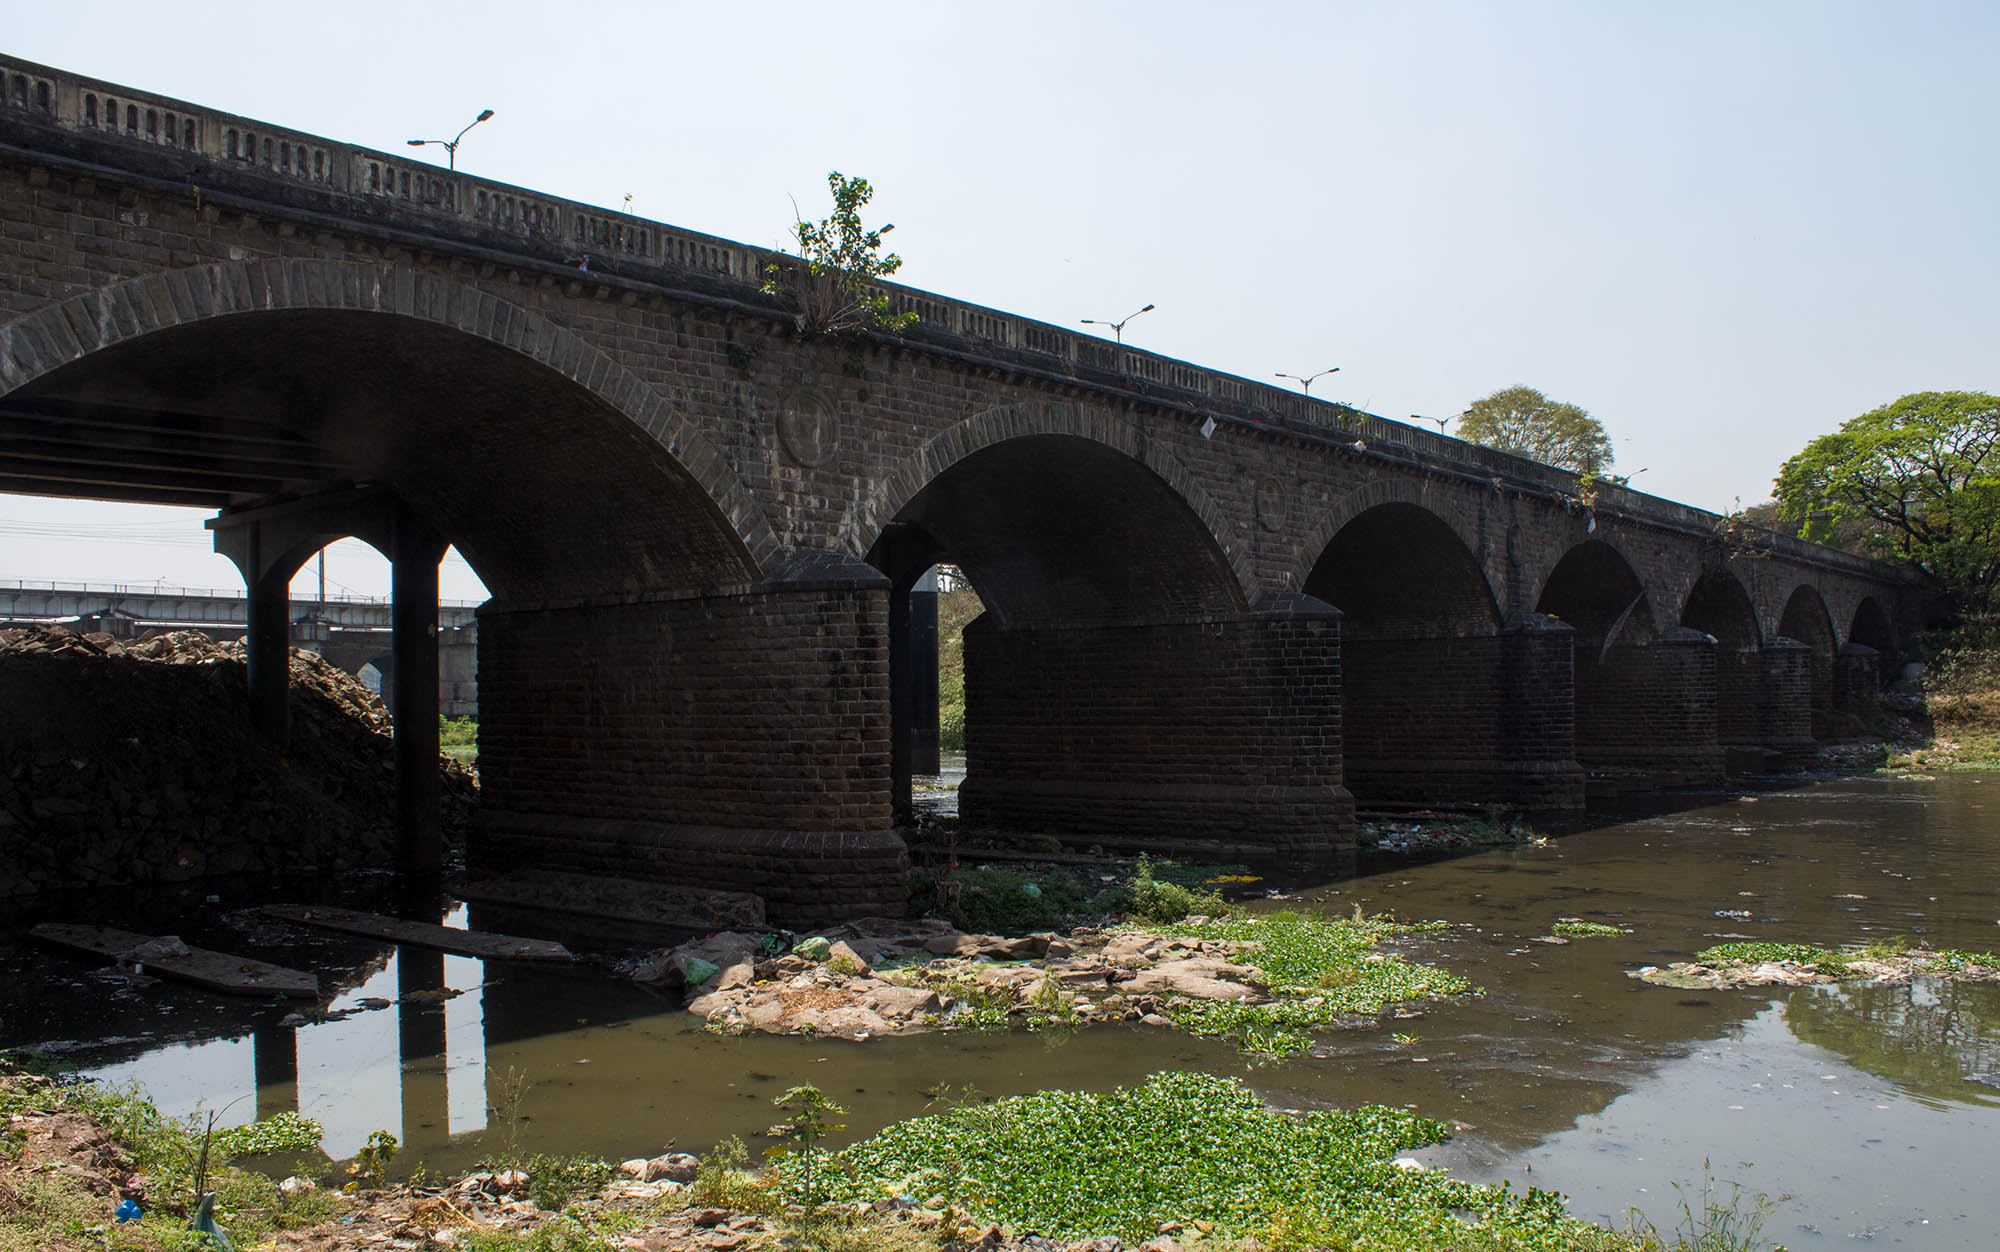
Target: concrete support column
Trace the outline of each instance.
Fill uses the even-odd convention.
[[[1837,711],[1859,718],[1867,718],[1876,713],[1883,685],[1882,656],[1877,650],[1866,645],[1850,643],[1840,647],[1834,664],[1833,703]]]
[[[290,638],[289,607],[289,583],[298,566],[282,563],[256,572],[246,572],[247,600],[247,630],[245,641],[250,712],[253,726],[266,740],[282,750],[288,743],[289,658]]]
[[[395,510],[391,539],[395,811],[398,869],[406,874],[427,875],[440,871],[442,861],[441,806],[442,795],[439,764],[437,607],[438,567],[447,546],[445,540],[400,503]]]
[[[772,922],[794,928],[871,914],[899,915],[907,897],[908,854],[891,818],[888,579],[871,567],[830,553],[799,553],[772,577],[744,594],[518,609],[492,603],[480,613],[481,755],[487,781],[467,854],[476,869],[564,871],[753,892],[764,897]]]
[[[1353,804],[1341,777],[1339,613],[1330,606],[1301,595],[1269,598],[1253,614],[1236,620],[1143,625],[1041,626],[1002,630],[989,613],[965,631],[968,775],[958,794],[964,821],[1132,848],[1188,849],[1195,841],[1222,842],[1213,852],[1343,868],[1353,862]]]
[[[1804,643],[1780,636],[1768,637],[1759,655],[1758,708],[1762,746],[1776,754],[1777,767],[1789,771],[1807,770],[1817,761],[1818,747],[1813,734],[1811,648]]]
[[[1580,653],[1575,659],[1576,710],[1575,735],[1577,760],[1588,772],[1593,793],[1715,783],[1723,776],[1723,756],[1716,739],[1714,639],[1703,632],[1676,627],[1651,644]]]

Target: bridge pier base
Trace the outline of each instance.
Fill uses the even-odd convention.
[[[1715,640],[1700,631],[1675,627],[1652,644],[1614,647],[1606,654],[1577,655],[1575,665],[1576,696],[1575,733],[1577,759],[1585,769],[1622,789],[1713,784],[1723,777],[1723,753],[1716,740],[1715,685]]]
[[[1840,712],[1863,719],[1870,717],[1878,710],[1880,694],[1884,685],[1881,654],[1875,649],[1863,644],[1849,643],[1839,648],[1834,667],[1834,706]]]
[[[861,563],[828,554],[803,554],[777,576],[740,594],[632,599],[568,606],[489,605],[480,612],[481,757],[486,781],[468,849],[469,865],[480,872],[554,870],[759,893],[774,924],[799,927],[870,914],[900,915],[907,896],[908,853],[890,814],[887,578]]]
[[[1499,805],[1554,812],[1583,807],[1586,775],[1576,761],[1574,730],[1573,629],[1540,614],[1514,613],[1496,636],[1352,639],[1344,646],[1346,779],[1360,806]]]
[[[1044,626],[1002,630],[989,613],[976,620],[964,633],[967,683],[967,777],[959,792],[960,814],[967,825],[1036,831],[1069,838],[1173,849],[1178,841],[1227,843],[1249,854],[1346,870],[1354,856],[1353,801],[1341,781],[1339,615],[1332,607],[1301,595],[1268,598],[1253,615],[1238,620],[1138,625]]]
[[[1760,653],[1757,696],[1762,746],[1776,753],[1779,767],[1789,772],[1810,769],[1818,759],[1818,742],[1814,736],[1812,650],[1807,644],[1786,637],[1776,636],[1767,639]]]

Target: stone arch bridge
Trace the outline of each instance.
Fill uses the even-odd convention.
[[[1287,860],[1338,863],[1351,854],[1355,803],[1580,806],[1589,777],[1712,783],[1728,765],[1795,765],[1873,693],[1910,620],[1905,588],[1856,558],[1767,534],[1731,532],[1710,514],[1294,394],[917,290],[887,289],[923,320],[910,336],[807,339],[757,283],[769,258],[757,249],[13,59],[0,65],[0,490],[201,505],[250,586],[253,705],[268,734],[284,735],[282,587],[326,540],[357,534],[395,561],[400,707],[436,684],[415,657],[435,631],[436,558],[454,542],[493,592],[479,620],[484,801],[471,859],[753,889],[794,924],[899,905],[908,858],[896,821],[907,776],[908,588],[935,561],[961,566],[988,608],[969,630],[966,820],[1082,838],[1225,839]],[[405,864],[435,863],[434,807],[424,791],[431,719],[404,719]]]

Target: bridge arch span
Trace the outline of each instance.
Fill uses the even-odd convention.
[[[1588,643],[1598,647],[1649,643],[1658,634],[1651,595],[1630,557],[1614,540],[1599,537],[1577,543],[1564,552],[1542,580],[1536,592],[1536,611],[1571,624],[1576,630],[1579,651]]]
[[[854,540],[877,564],[883,535],[893,525],[916,525],[935,533],[999,617],[1009,622],[1241,615],[1256,584],[1251,564],[1231,536],[1227,515],[1182,463],[1116,412],[1066,402],[1028,402],[984,410],[935,435],[886,475],[857,511]],[[1026,573],[1032,567],[1043,587],[1017,590],[1001,572]],[[1066,587],[1053,586],[1056,565],[1074,566]],[[994,541],[1006,534],[1030,537],[1021,545]],[[1043,532],[1047,521],[1061,522],[1061,532]],[[1096,541],[1086,550],[1076,540],[1087,535]]]
[[[550,318],[452,277],[379,262],[289,259],[231,262],[149,275],[102,288],[0,325],[0,393],[15,404],[176,408],[299,435],[319,449],[334,473],[383,481],[453,539],[499,596],[529,599],[742,586],[777,561],[779,544],[762,512],[713,446],[645,380]]]
[[[1847,633],[1847,642],[1869,647],[1886,656],[1894,656],[1898,650],[1891,616],[1875,596],[1863,596],[1856,602]]]
[[[1384,501],[1355,512],[1329,537],[1303,582],[1303,591],[1340,609],[1346,638],[1490,635],[1499,628],[1501,612],[1484,571],[1461,530],[1425,504],[1399,498],[1401,493],[1389,489]],[[1351,503],[1368,487],[1347,497]]]
[[[1292,583],[1304,588],[1337,536],[1359,517],[1384,505],[1407,505],[1426,513],[1447,528],[1477,565],[1484,569],[1489,547],[1478,521],[1451,493],[1435,489],[1434,480],[1397,476],[1374,477],[1333,500],[1303,538],[1299,549],[1303,563]],[[1482,572],[1481,579],[1491,585],[1491,576]]]
[[[1814,737],[1820,739],[1832,738],[1838,637],[1829,610],[1818,588],[1810,583],[1801,583],[1790,592],[1780,615],[1776,634],[1806,646],[1810,651],[1807,659],[1810,717]]]

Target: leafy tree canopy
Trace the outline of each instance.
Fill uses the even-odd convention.
[[[1783,518],[1799,525],[1801,536],[1817,541],[1857,534],[1863,548],[1913,567],[1955,610],[1968,611],[1991,606],[2000,580],[2000,398],[1983,392],[1918,392],[1845,422],[1838,431],[1818,438],[1784,464],[1775,486]]]
[[[826,334],[872,328],[901,334],[918,320],[914,312],[895,313],[890,298],[873,287],[875,280],[897,272],[903,262],[897,254],[882,252],[882,236],[894,228],[890,224],[871,230],[864,228],[859,210],[873,197],[872,185],[863,177],[848,177],[835,170],[826,177],[834,205],[832,214],[816,223],[798,217],[791,230],[799,249],[799,259],[776,262],[766,267],[765,293],[790,296],[799,304],[798,325],[803,334]]]
[[[1612,466],[1613,454],[1611,441],[1602,424],[1577,405],[1551,400],[1535,388],[1516,384],[1474,402],[1460,419],[1458,433],[1462,439],[1527,457],[1583,475],[1600,476]]]

